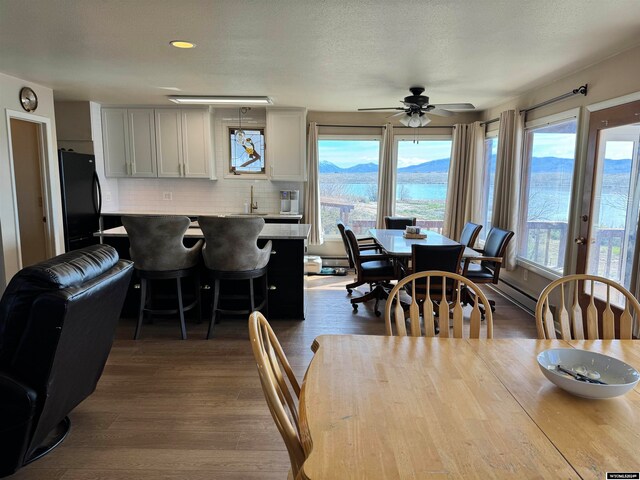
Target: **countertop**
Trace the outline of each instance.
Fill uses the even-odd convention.
[[[307,224],[289,224],[269,223],[265,225],[258,238],[265,239],[281,239],[306,240],[309,236],[311,225]],[[121,226],[94,233],[94,236],[117,237],[127,237],[128,235],[125,228]],[[203,238],[203,234],[200,228],[195,227],[193,228],[188,228],[184,237],[197,238]]]
[[[134,211],[120,210],[122,211],[105,212],[101,212],[101,215],[108,216],[135,215],[182,215],[190,217],[195,217],[207,215],[216,216],[249,216],[248,214],[236,213],[224,213],[208,212],[204,213],[184,212],[172,212],[150,211]],[[258,216],[267,219],[302,219],[303,215],[301,214],[291,214],[269,213],[263,213],[259,214],[253,214],[250,216]]]

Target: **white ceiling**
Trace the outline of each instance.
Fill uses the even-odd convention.
[[[108,104],[167,104],[166,95],[177,93],[158,87],[175,87],[185,94],[270,95],[277,105],[304,106],[312,110],[352,111],[359,107],[395,107],[411,85],[425,85],[433,103],[472,102],[479,108],[489,107],[640,43],[640,0],[623,0],[293,0],[0,0],[0,72],[52,87],[58,100],[90,100]],[[167,43],[174,39],[186,39],[198,44],[194,50],[177,50]]]

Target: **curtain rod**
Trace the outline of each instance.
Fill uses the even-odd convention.
[[[531,111],[548,105],[571,97],[580,94],[586,96],[588,89],[588,84],[585,84],[571,91],[535,105],[526,109],[522,110],[525,114]]]
[[[385,125],[349,125],[327,124],[317,124],[318,127],[331,127],[331,128],[335,127],[356,128],[385,128]],[[393,126],[394,130],[400,128],[404,129],[408,128],[412,130],[435,128],[454,128],[450,125],[439,126],[435,126],[427,125],[428,126],[415,127],[397,126]]]
[[[532,106],[526,109],[522,110],[525,114],[536,109],[540,108],[576,95],[581,94],[585,96],[587,95],[588,88],[588,84],[585,84],[569,92]],[[500,121],[499,120],[499,117],[482,122],[481,121],[481,125],[486,125]]]
[[[486,125],[497,122],[499,121],[499,117],[497,117],[492,119],[480,123],[480,125],[486,126]]]

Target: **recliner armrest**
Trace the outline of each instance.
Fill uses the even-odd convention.
[[[0,477],[12,474],[23,465],[36,407],[37,395],[33,389],[21,383],[4,373],[0,371],[0,453]]]

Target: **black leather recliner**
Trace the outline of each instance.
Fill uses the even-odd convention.
[[[0,477],[10,475],[23,466],[45,454],[62,441],[69,428],[68,413],[94,391],[109,354],[132,271],[132,262],[119,260],[117,252],[109,245],[92,245],[23,269],[14,276],[5,291],[0,302]]]

